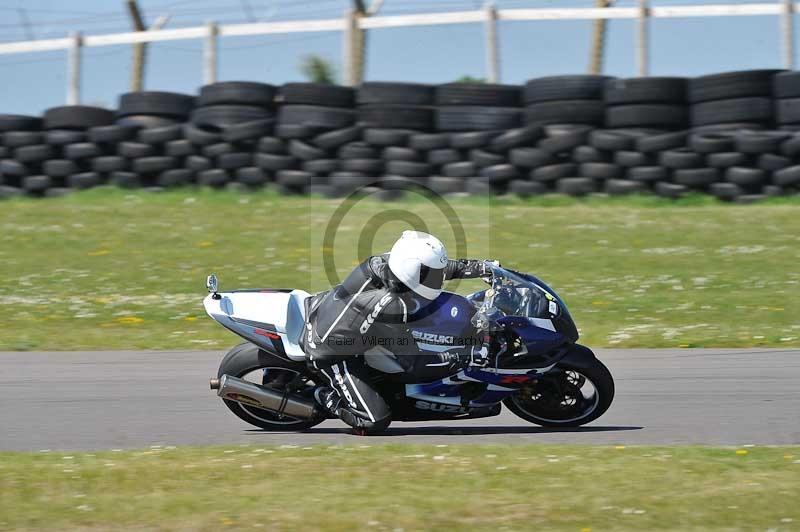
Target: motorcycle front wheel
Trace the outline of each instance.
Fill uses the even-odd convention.
[[[503,404],[517,416],[532,423],[547,427],[577,427],[593,421],[605,413],[612,403],[615,391],[613,377],[604,364],[597,359],[578,366],[567,363],[559,363],[550,371],[503,400]]]
[[[225,374],[265,386],[283,392],[288,385],[293,389],[293,393],[313,400],[313,391],[316,385],[310,377],[306,375],[304,363],[291,361],[259,348],[251,343],[242,343],[229,351],[223,359],[218,370],[218,378]],[[275,412],[228,400],[222,400],[225,404],[236,416],[250,424],[269,431],[299,431],[306,430],[322,422],[324,418],[301,419],[288,416],[281,417]]]

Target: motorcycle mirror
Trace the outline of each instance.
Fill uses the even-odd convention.
[[[212,274],[207,277],[206,286],[209,293],[216,293],[218,290],[218,280],[216,275],[212,273]]]

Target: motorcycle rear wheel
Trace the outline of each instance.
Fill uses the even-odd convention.
[[[526,421],[546,427],[577,427],[593,421],[605,413],[612,403],[615,391],[613,377],[604,364],[596,359],[579,366],[561,362],[552,370],[538,379],[535,383],[525,387],[503,400],[503,404],[513,413]]]
[[[299,375],[302,380],[307,371],[304,363],[291,361],[259,348],[254,344],[247,342],[238,345],[229,351],[223,359],[219,367],[218,376],[229,375],[282,391],[287,383]],[[286,416],[282,418],[275,412],[227,400],[222,401],[236,416],[250,424],[269,431],[293,432],[306,430],[322,422],[325,418],[300,419]],[[312,393],[316,385],[309,379],[305,379],[306,388],[301,391],[301,395],[312,400]]]

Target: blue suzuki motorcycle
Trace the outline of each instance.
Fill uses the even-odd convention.
[[[493,347],[489,359],[432,382],[409,382],[388,349],[371,349],[361,356],[374,374],[374,385],[391,407],[393,421],[449,420],[496,416],[504,406],[524,420],[546,427],[576,427],[598,419],[610,406],[614,396],[614,381],[609,371],[590,349],[577,343],[579,333],[562,299],[537,277],[485,263],[492,274],[484,279],[491,287],[466,296],[443,292],[433,303],[409,318],[409,327],[418,349],[470,353],[471,346],[463,341],[479,329],[490,333]],[[305,329],[306,300],[312,295],[302,290],[263,289],[219,292],[216,275],[207,279],[208,294],[203,303],[211,318],[247,341],[227,353],[210,385],[231,411],[246,422],[266,430],[295,431],[309,429],[326,419],[312,400],[314,389],[325,382],[309,367],[298,339]]]

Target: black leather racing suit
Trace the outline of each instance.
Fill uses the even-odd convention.
[[[367,430],[382,430],[390,421],[390,410],[384,399],[371,387],[363,359],[360,355],[377,345],[406,345],[404,354],[392,351],[405,371],[425,380],[452,373],[458,363],[445,354],[418,350],[408,327],[409,316],[422,305],[431,304],[412,292],[393,275],[388,266],[388,254],[370,257],[353,270],[343,282],[330,290],[316,295],[310,302],[306,330],[301,343],[312,365],[324,375],[341,398],[339,415],[343,421],[356,428]],[[485,274],[483,262],[475,260],[450,260],[445,268],[444,279],[475,278]]]

